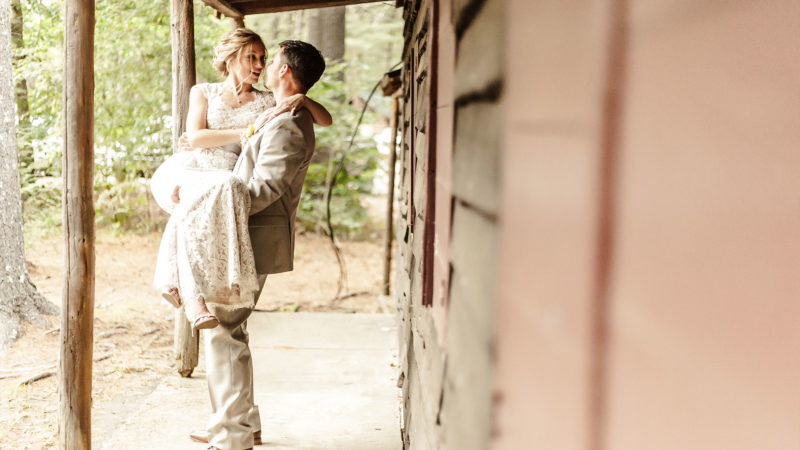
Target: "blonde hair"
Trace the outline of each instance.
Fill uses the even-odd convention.
[[[229,73],[228,65],[231,61],[241,56],[243,49],[252,44],[257,44],[266,50],[264,43],[260,36],[253,31],[247,28],[238,28],[224,34],[214,49],[214,57],[212,63],[213,67],[226,78]]]

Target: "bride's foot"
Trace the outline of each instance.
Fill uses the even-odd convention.
[[[195,302],[187,303],[185,306],[185,312],[188,319],[192,326],[193,330],[213,328],[219,325],[219,321],[208,309],[203,298],[201,297]]]
[[[166,290],[161,293],[162,297],[171,305],[176,308],[180,308],[182,303],[181,298],[179,294],[178,289],[173,287]]]

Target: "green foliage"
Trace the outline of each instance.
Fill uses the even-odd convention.
[[[27,243],[33,242],[36,238],[50,235],[60,230],[62,219],[62,189],[60,179],[52,177],[40,177],[32,183],[22,185],[21,190],[23,204],[24,240]]]
[[[148,191],[148,187],[142,178],[104,186],[96,186],[95,193],[96,222],[101,226],[106,226],[118,231],[133,231],[141,233],[147,233],[163,228],[169,216],[160,209]]]
[[[309,168],[298,214],[298,221],[308,230],[324,224],[326,215],[325,202],[328,182],[342,154],[348,147],[349,141],[361,110],[341,100],[344,84],[339,75],[348,69],[347,63],[337,63],[329,66],[323,79],[314,86],[309,94],[327,107],[334,118],[334,126],[325,128],[317,127],[315,156]],[[367,212],[359,200],[360,195],[371,193],[371,184],[380,155],[371,136],[364,136],[357,134],[334,186],[331,204],[332,223],[336,232],[344,232],[349,235],[359,234],[367,216]],[[370,123],[376,119],[376,113],[368,111],[364,123]]]
[[[62,104],[63,56],[63,5],[59,2],[31,1],[22,1],[24,27],[23,31],[24,47],[16,49],[14,73],[16,77],[23,77],[27,80],[31,127],[19,136],[18,149],[28,145],[32,146],[34,160],[31,172],[38,176],[61,175],[61,151],[62,141],[60,137]],[[22,177],[25,182],[33,182],[30,177]]]
[[[361,95],[365,95],[374,83],[380,80],[384,73],[400,61],[403,42],[402,35],[404,22],[400,19],[401,11],[392,4],[382,3],[348,6],[346,26],[347,30],[345,60],[350,62],[353,69],[348,72],[348,77],[357,79],[356,88]],[[388,105],[383,113],[388,116]],[[387,106],[389,102],[381,102],[377,101]]]
[[[95,118],[96,173],[101,178],[112,176],[120,181],[138,176],[150,176],[165,154],[171,153],[169,119],[171,108],[169,100],[171,85],[171,58],[169,16],[163,12],[169,5],[165,2],[138,2],[134,0],[112,1],[97,1],[96,20],[95,55]]]

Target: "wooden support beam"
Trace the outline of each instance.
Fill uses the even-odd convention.
[[[243,15],[259,14],[263,13],[280,12],[305,9],[321,8],[357,4],[378,2],[383,0],[295,0],[289,1],[285,0],[263,0],[259,1],[230,1],[230,6],[234,8]]]
[[[384,246],[385,258],[384,262],[383,283],[383,295],[390,295],[391,276],[390,274],[392,255],[393,231],[393,213],[395,181],[396,153],[396,148],[399,108],[399,95],[402,91],[397,88],[396,95],[391,96],[391,109],[390,126],[391,130],[389,162],[387,167],[389,180],[388,182],[387,203],[385,231]]]
[[[171,0],[171,7],[172,71],[172,104],[173,124],[173,143],[177,143],[179,137],[185,130],[186,118],[188,112],[190,91],[196,82],[193,13],[193,4],[191,0]]]
[[[176,150],[179,137],[184,132],[189,105],[190,90],[196,82],[193,13],[193,0],[171,0],[171,23],[173,92],[172,97],[173,125],[173,143]],[[184,315],[183,310],[179,309],[175,313],[175,329],[174,342],[175,358],[179,360],[178,369],[179,374],[184,377],[189,377],[198,363],[199,347],[199,335],[192,336],[190,325]]]
[[[95,270],[95,239],[93,193],[94,165],[94,42],[95,8],[94,0],[67,0],[65,6],[65,47],[63,99],[64,135],[63,168],[64,184],[63,197],[64,265],[58,379],[60,412],[59,416],[58,448],[63,449],[91,449],[91,404]]]
[[[229,18],[231,29],[234,29],[241,28],[245,27],[244,19],[243,15],[242,17],[234,18]]]
[[[233,18],[239,18],[244,17],[242,13],[231,5],[228,1],[222,0],[203,0],[203,2],[217,11],[223,14],[228,17]]]

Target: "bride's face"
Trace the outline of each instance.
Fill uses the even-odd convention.
[[[258,44],[250,44],[242,49],[239,53],[238,57],[234,57],[229,66],[229,70],[234,79],[238,83],[254,84],[258,82],[261,73],[265,66],[266,54],[264,47]]]

